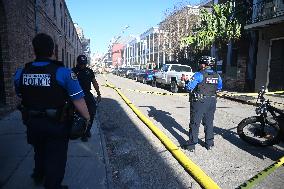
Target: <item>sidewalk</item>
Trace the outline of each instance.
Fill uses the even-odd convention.
[[[217,95],[223,98],[225,98],[236,101],[252,105],[255,105],[258,95],[257,93],[240,93],[234,92],[222,91]],[[267,100],[269,99],[271,104],[275,107],[283,111],[284,111],[284,93],[278,93],[274,94],[266,94],[264,95]]]
[[[33,151],[32,146],[27,144],[26,140],[25,127],[22,123],[20,113],[16,111],[0,119],[0,189],[30,189],[43,188],[34,185],[33,181],[30,177],[33,167]],[[104,139],[101,133],[97,120],[93,125],[92,131],[92,136],[88,143],[83,143],[79,140],[74,141],[70,141],[69,145],[67,166],[65,176],[63,183],[69,186],[70,189],[91,189],[95,188],[104,189],[112,188],[112,182],[108,179],[110,174]]]

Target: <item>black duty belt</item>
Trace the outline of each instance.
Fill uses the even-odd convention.
[[[44,110],[29,110],[27,111],[29,116],[34,117],[40,118],[40,117],[44,118],[43,117],[51,118],[53,119],[58,118],[58,113],[57,109],[48,109]]]

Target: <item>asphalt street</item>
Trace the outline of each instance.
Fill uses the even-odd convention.
[[[201,125],[199,135],[200,141],[196,148],[195,154],[181,148],[185,144],[188,139],[189,105],[188,97],[184,96],[166,96],[140,93],[127,90],[128,89],[133,89],[149,91],[169,92],[161,88],[156,88],[124,78],[108,74],[106,77],[108,81],[117,87],[120,87],[123,94],[146,116],[179,147],[195,163],[222,188],[235,188],[259,172],[273,163],[284,155],[284,143],[270,147],[261,148],[252,146],[242,141],[236,134],[236,126],[243,119],[255,114],[254,107],[224,99],[218,99],[217,107],[214,124],[215,140],[215,146],[212,151],[207,151],[204,147],[204,137],[203,126]],[[103,98],[98,110],[98,116],[100,121],[100,125],[106,140],[107,150],[111,167],[114,187],[117,188],[201,188],[148,128],[145,124],[141,122],[138,118],[113,89],[107,87],[101,86],[101,91]],[[254,187],[257,188],[283,188],[284,184],[284,168],[282,166]],[[102,75],[98,75],[97,79],[101,85],[106,83],[105,79]]]

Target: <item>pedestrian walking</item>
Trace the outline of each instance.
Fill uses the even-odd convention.
[[[96,112],[97,105],[101,100],[101,95],[98,83],[95,77],[95,75],[92,69],[88,68],[87,65],[88,61],[86,56],[84,55],[79,55],[77,58],[77,62],[76,66],[72,70],[76,75],[83,90],[85,95],[85,99],[90,115],[90,121],[85,134],[81,139],[83,142],[87,142],[89,140],[87,139],[91,137],[91,132],[90,132],[93,122]],[[97,96],[95,99],[94,96],[91,91],[91,86],[92,84],[95,90],[96,90]]]
[[[43,182],[46,189],[66,189],[69,187],[61,185],[64,176],[67,158],[67,154],[70,128],[69,118],[63,119],[62,115],[65,115],[64,106],[67,100],[71,100],[77,110],[86,120],[86,125],[90,118],[84,98],[84,94],[74,73],[69,69],[65,68],[62,62],[56,61],[51,59],[54,49],[54,43],[51,37],[43,32],[35,36],[32,42],[36,58],[33,62],[27,63],[23,69],[18,69],[15,74],[14,79],[15,87],[17,95],[21,98],[22,112],[23,121],[27,128],[27,139],[34,149],[34,170],[31,176],[37,185]]]
[[[205,138],[205,146],[207,150],[211,149],[214,145],[214,136],[213,127],[214,115],[216,108],[216,92],[222,89],[222,80],[219,74],[212,70],[215,64],[214,58],[207,56],[203,56],[199,61],[199,65],[200,71],[196,72],[191,79],[186,85],[186,89],[190,92],[190,116],[189,133],[189,137],[188,150],[193,151],[195,150],[195,146],[198,142],[198,138],[199,128],[201,121],[204,126]]]

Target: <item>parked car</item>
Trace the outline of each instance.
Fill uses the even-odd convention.
[[[127,68],[125,73],[125,77],[127,77],[128,78],[130,73],[131,73],[136,70],[134,69],[136,68]]]
[[[186,80],[190,79],[194,74],[191,67],[187,65],[175,64],[164,64],[160,71],[156,72],[153,78],[152,85],[155,86],[159,85],[170,86],[171,92],[175,93],[178,92],[179,89],[183,89],[185,86],[185,84]]]
[[[131,70],[134,70],[136,68],[128,67],[123,67],[125,68],[120,68],[118,72],[118,75],[123,77],[127,77],[127,76]]]
[[[130,73],[128,74],[128,78],[131,79],[138,81],[137,80],[137,75],[142,71],[138,69],[137,69],[130,71]]]
[[[144,73],[140,73],[137,77],[137,81],[144,83],[144,84],[152,82],[154,74],[154,70],[145,70]]]

